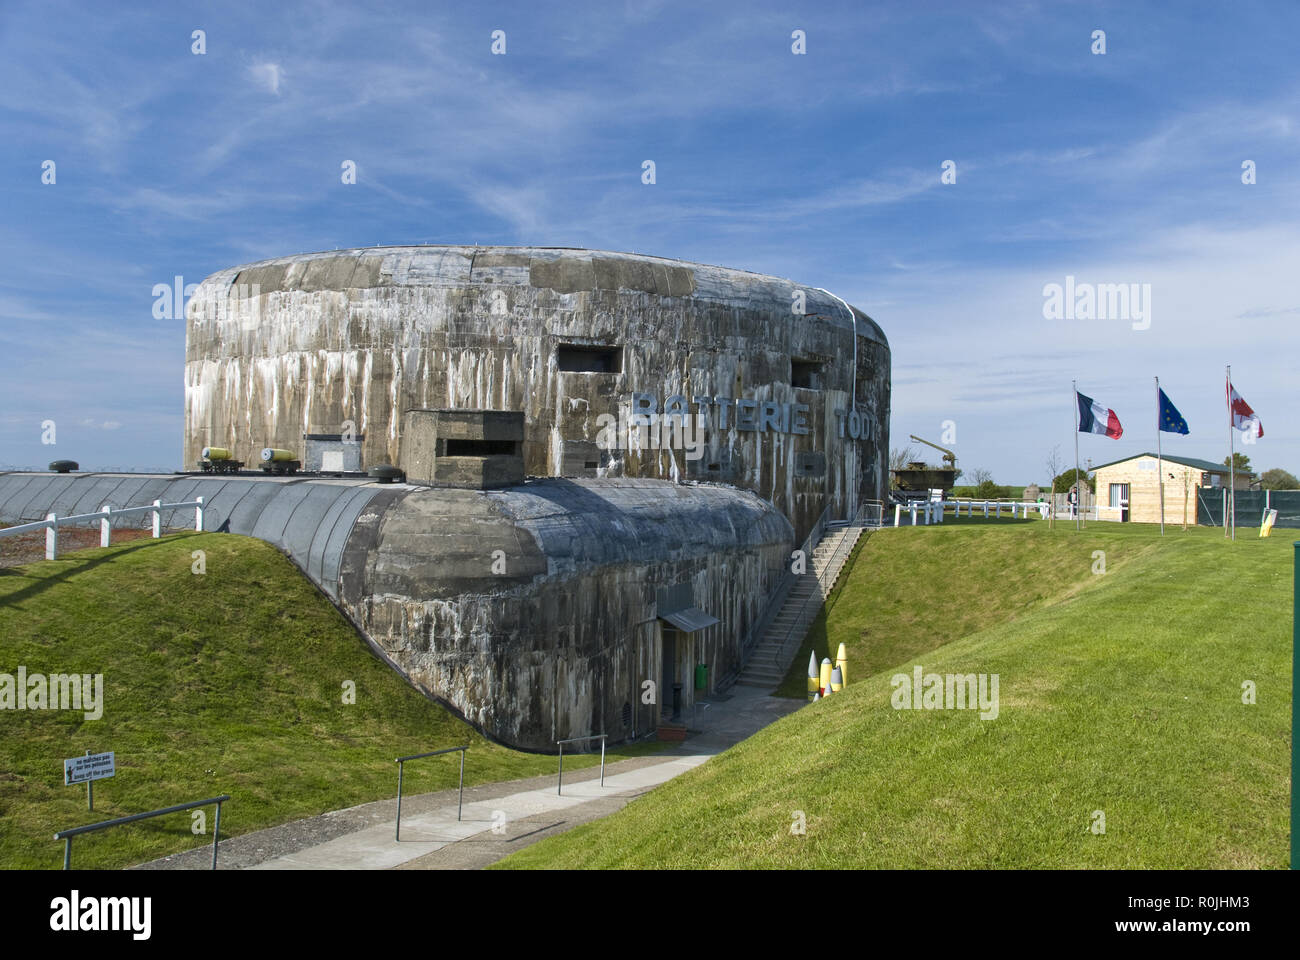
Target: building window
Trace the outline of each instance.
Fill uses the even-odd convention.
[[[791,358],[790,382],[793,387],[806,389],[821,390],[823,386],[823,374],[824,364],[817,361]]]
[[[622,348],[615,346],[562,344],[557,347],[557,368],[563,372],[604,373],[620,373],[622,365]]]
[[[1109,491],[1110,499],[1109,506],[1117,508],[1127,505],[1129,497],[1129,484],[1111,483],[1109,486]]]

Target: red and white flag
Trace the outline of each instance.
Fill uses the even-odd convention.
[[[1229,380],[1227,384],[1228,394],[1228,403],[1233,427],[1246,432],[1253,432],[1256,438],[1263,438],[1262,423],[1252,409],[1236,391]]]

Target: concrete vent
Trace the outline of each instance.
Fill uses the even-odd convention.
[[[432,409],[411,409],[404,412],[400,462],[408,483],[476,489],[489,489],[515,485],[524,482],[525,472],[522,448],[524,436],[524,413],[511,411]]]

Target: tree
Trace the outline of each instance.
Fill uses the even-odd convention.
[[[1055,478],[1062,472],[1064,464],[1059,444],[1052,448],[1051,452],[1047,456],[1045,463],[1048,471],[1048,475],[1053,478],[1053,486],[1052,493],[1056,492]]]
[[[1076,476],[1080,477],[1090,491],[1094,489],[1093,480],[1087,474],[1086,470],[1078,470],[1072,468],[1053,478],[1053,491],[1067,492],[1076,483]]]
[[[1300,480],[1296,476],[1281,468],[1273,468],[1263,472],[1260,479],[1261,490],[1295,490],[1300,489]]]
[[[992,476],[991,471],[981,468],[976,468],[971,471],[970,476],[973,486],[979,487],[985,484],[992,483]]]
[[[890,453],[889,464],[890,470],[898,470],[905,469],[908,463],[916,460],[920,452],[910,444],[901,448],[891,448]]]
[[[1225,457],[1223,463],[1224,467],[1233,466],[1239,472],[1250,473],[1250,460],[1248,456],[1239,452],[1233,452],[1230,464],[1229,458]]]
[[[897,479],[892,475],[892,471],[906,469],[909,462],[916,460],[919,455],[919,451],[910,445],[899,448],[890,448],[889,467],[891,472],[890,481],[890,489],[898,489]]]

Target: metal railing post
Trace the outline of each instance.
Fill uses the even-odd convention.
[[[462,819],[463,796],[463,781],[465,753],[468,749],[468,745],[464,745],[415,755],[400,757],[395,760],[399,766],[399,775],[395,829],[395,842],[400,841],[400,822],[403,782],[404,765],[406,761],[442,755],[447,753],[461,751],[458,796],[458,821]]]
[[[400,820],[404,761],[398,758],[399,770],[399,779],[397,795],[397,805],[395,831],[395,842],[400,841]]]
[[[218,800],[216,804],[212,851],[212,870],[215,871],[217,865],[218,845],[222,804],[222,801]]]
[[[458,821],[462,820],[463,792],[464,766],[466,751],[462,750],[460,753],[460,769],[458,795]]]
[[[1293,564],[1293,692],[1297,682],[1300,682],[1300,620],[1297,620],[1297,614],[1300,610],[1300,541],[1296,541],[1292,544],[1294,549]],[[1297,805],[1293,786],[1291,801],[1291,868],[1298,869],[1297,855],[1300,842],[1300,809]],[[1300,773],[1300,763],[1297,759],[1296,751],[1292,749],[1292,785]],[[1300,715],[1300,709],[1293,694],[1292,705],[1292,731]]]
[[[204,518],[204,496],[196,496],[195,519],[195,526],[196,532],[203,532]]]
[[[559,758],[557,780],[557,795],[562,795],[563,747],[565,743],[590,741],[598,738],[601,742],[600,786],[604,786],[605,751],[608,734],[601,734],[582,737],[567,738],[556,742],[559,748]]]
[[[184,803],[160,809],[69,829],[54,834],[54,839],[65,839],[64,870],[70,870],[71,839],[76,835],[98,831],[155,817],[183,811],[212,804],[217,804],[216,820],[214,830],[212,870],[216,865],[216,846],[219,836],[220,815],[221,803],[229,800],[230,796],[224,794],[218,797]]]
[[[100,510],[105,515],[100,522],[101,526],[101,530],[100,547],[108,547],[111,543],[111,505],[105,503]]]
[[[161,500],[155,499],[152,504],[153,508],[152,513],[152,537],[156,539],[161,537]]]
[[[53,560],[57,558],[57,538],[58,534],[57,525],[57,515],[52,512],[46,515],[46,520],[49,524],[46,529],[46,560]]]

